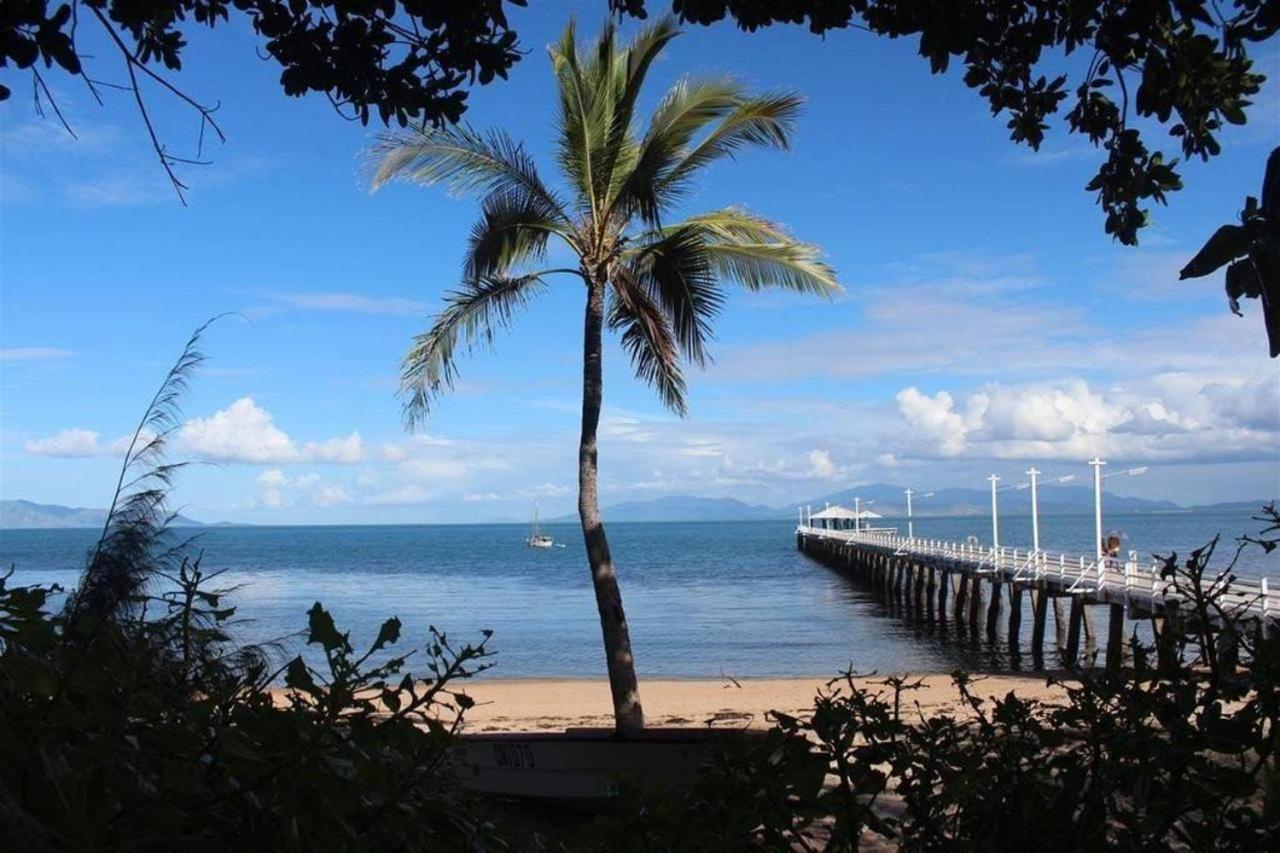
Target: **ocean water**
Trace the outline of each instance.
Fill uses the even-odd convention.
[[[219,585],[239,585],[237,635],[251,641],[283,639],[287,648],[301,648],[307,608],[321,600],[357,644],[371,640],[383,618],[399,616],[406,627],[400,644],[421,643],[432,623],[459,640],[477,638],[482,627],[494,630],[495,677],[599,676],[604,672],[599,629],[580,530],[573,524],[546,527],[565,548],[526,549],[521,525],[428,526],[219,527],[202,530],[197,543],[206,570],[226,569]],[[860,671],[935,671],[1009,668],[1012,664],[1007,647],[899,618],[874,593],[796,551],[793,521],[762,522],[616,523],[608,526],[640,674],[651,677],[833,675],[849,665]],[[1147,553],[1185,552],[1222,533],[1221,557],[1234,553],[1233,537],[1262,527],[1245,513],[1113,516],[1106,523],[1125,537],[1125,548]],[[96,530],[0,530],[0,565],[16,569],[9,583],[75,583]],[[1091,550],[1092,517],[1042,518],[1042,546],[1050,550]],[[989,542],[990,522],[982,518],[923,519],[916,520],[917,536],[957,540],[973,535]],[[1280,587],[1280,552],[1263,557],[1254,549],[1241,562],[1239,574],[1271,576]],[[1001,518],[1001,539],[1006,545],[1030,545],[1029,520]]]

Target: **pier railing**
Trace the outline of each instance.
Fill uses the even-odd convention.
[[[992,575],[1001,580],[1015,583],[1048,584],[1069,594],[1088,596],[1100,601],[1141,604],[1154,610],[1179,597],[1173,583],[1160,576],[1163,562],[1153,557],[1142,558],[1133,550],[1125,557],[1104,557],[1100,560],[1094,556],[986,545],[898,535],[897,528],[835,529],[801,525],[797,529],[797,535],[839,542],[901,557],[944,562],[970,574]],[[1235,577],[1219,604],[1238,617],[1280,620],[1280,601],[1271,601],[1268,578]]]

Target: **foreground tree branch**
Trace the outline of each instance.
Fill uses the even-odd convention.
[[[180,72],[188,28],[228,21],[233,10],[246,17],[264,42],[258,56],[281,65],[280,84],[286,94],[324,93],[340,114],[367,124],[373,115],[386,124],[429,126],[458,121],[465,109],[466,87],[502,77],[519,58],[515,34],[507,25],[504,0],[474,0],[464,3],[429,0],[385,0],[378,3],[338,0],[72,0],[56,5],[39,1],[7,4],[0,18],[0,71],[31,75],[38,115],[46,101],[66,130],[74,135],[46,80],[49,69],[82,79],[99,105],[103,86],[130,92],[159,162],[184,204],[186,186],[175,170],[178,164],[202,164],[204,135],[210,129],[223,142],[226,138],[214,118],[217,107],[187,93],[162,72]],[[144,88],[138,84],[145,78],[195,112],[200,120],[194,157],[175,156],[157,129]],[[126,69],[128,85],[105,83],[88,73],[89,57],[78,46],[78,25],[82,11],[97,19]],[[0,82],[0,101],[10,99],[13,87]],[[524,5],[524,0],[506,0],[513,5]]]

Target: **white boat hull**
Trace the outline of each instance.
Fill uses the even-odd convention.
[[[716,740],[742,735],[737,731],[698,729],[653,729],[623,739],[606,729],[571,729],[563,733],[485,734],[462,736],[454,756],[461,780],[475,790],[490,794],[584,805],[600,803],[615,795],[621,780],[645,790],[686,786],[694,780],[707,754],[707,747]]]

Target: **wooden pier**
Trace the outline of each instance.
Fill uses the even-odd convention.
[[[1069,666],[1079,660],[1082,635],[1096,637],[1091,614],[1099,605],[1108,609],[1107,665],[1119,665],[1122,652],[1125,619],[1151,619],[1157,634],[1166,620],[1187,618],[1173,584],[1160,576],[1161,562],[1152,557],[1142,561],[1134,551],[1125,558],[1084,556],[901,536],[895,528],[842,529],[801,524],[796,529],[797,547],[814,558],[881,591],[929,621],[954,621],[976,633],[983,625],[988,636],[995,639],[1003,610],[1007,610],[1007,641],[1015,655],[1023,649],[1020,642],[1024,595],[1030,595],[1031,623],[1030,653],[1038,660],[1042,658],[1047,612],[1052,602],[1061,662]],[[1274,630],[1280,620],[1280,601],[1272,601],[1267,579],[1236,578],[1219,603],[1241,623]],[[1002,602],[1007,591],[1008,607]]]

